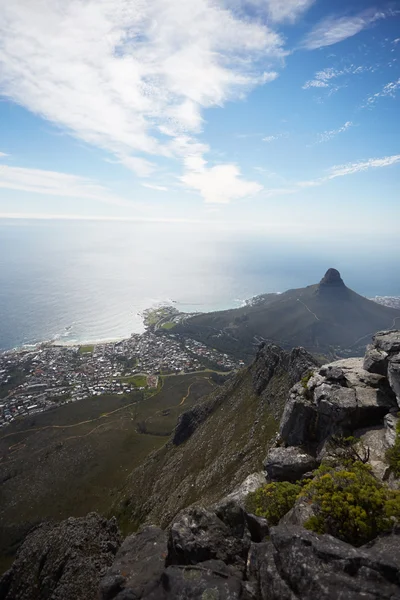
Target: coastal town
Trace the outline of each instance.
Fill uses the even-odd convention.
[[[12,422],[18,417],[34,414],[65,403],[73,402],[104,394],[122,395],[157,388],[160,376],[188,373],[210,369],[223,372],[235,371],[243,366],[243,362],[215,350],[195,340],[178,338],[172,335],[166,336],[149,329],[143,334],[133,334],[127,339],[117,342],[92,345],[77,345],[65,346],[43,343],[31,348],[8,351],[0,354],[0,427]]]

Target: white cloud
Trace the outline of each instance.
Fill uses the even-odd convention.
[[[400,87],[400,78],[397,80],[386,84],[380,92],[378,92],[367,98],[366,102],[363,107],[369,107],[373,106],[380,97],[386,97],[388,96],[394,98],[396,97],[396,93]]]
[[[281,133],[277,134],[264,137],[262,140],[263,141],[269,143],[270,143],[277,140],[281,138],[286,138],[288,137],[288,133]]]
[[[302,87],[303,89],[316,88],[326,88],[335,89],[335,87],[332,80],[336,79],[344,75],[358,75],[365,72],[374,70],[374,67],[360,66],[350,65],[350,66],[338,69],[330,67],[315,73],[314,78],[306,82]]]
[[[247,4],[258,7],[261,11],[266,12],[270,20],[276,23],[285,22],[293,23],[300,17],[314,4],[316,0],[242,0],[242,4],[246,5]]]
[[[120,156],[120,162],[133,171],[140,177],[144,178],[148,177],[155,171],[156,167],[153,163],[147,160],[140,157],[126,156]]]
[[[113,205],[133,207],[133,204],[113,194],[106,188],[87,178],[53,171],[17,167],[13,167],[6,165],[0,165],[0,188],[36,193],[44,195],[49,195],[93,200]]]
[[[157,184],[142,183],[141,185],[146,188],[147,188],[158,191],[168,191],[168,188],[164,186],[156,185]]]
[[[10,156],[6,153],[0,152],[0,158],[6,157]]]
[[[300,182],[297,184],[300,188],[313,187],[321,185],[326,182],[336,178],[354,174],[361,172],[364,172],[370,169],[385,167],[400,163],[400,155],[393,155],[382,158],[372,158],[365,161],[362,161],[335,166],[330,169],[328,175],[318,179],[308,181]]]
[[[346,16],[342,17],[329,17],[319,22],[303,40],[302,47],[309,50],[312,50],[327,46],[333,45],[357,34],[370,25],[377,21],[388,17],[393,16],[394,12],[390,10],[384,11],[370,9],[350,17]]]
[[[196,140],[191,137],[201,130],[204,109],[241,97],[253,87],[274,80],[278,75],[271,65],[281,63],[285,54],[282,37],[259,19],[242,16],[232,9],[234,0],[228,2],[227,7],[212,0],[154,0],[39,0],[33,2],[15,0],[5,3],[0,12],[0,93],[85,141],[112,152],[122,162],[141,176],[149,176],[154,170],[154,156],[180,160],[192,154],[191,145],[198,152]],[[311,4],[305,0],[292,1],[294,13],[300,11],[294,6]],[[181,137],[186,137],[183,147]]]
[[[328,130],[320,134],[319,135],[318,140],[314,143],[317,144],[325,142],[326,142],[330,140],[340,134],[346,131],[351,127],[354,125],[351,121],[347,121],[343,126],[337,129],[332,130]]]
[[[197,169],[188,170],[180,179],[186,186],[200,193],[207,203],[226,204],[233,200],[251,196],[259,192],[264,188],[260,184],[242,179],[240,171],[236,165],[232,164],[226,164],[209,167],[205,164],[199,165]]]

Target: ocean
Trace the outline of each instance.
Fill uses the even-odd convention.
[[[272,238],[261,231],[238,230],[221,227],[205,227],[198,224],[85,221],[25,221],[3,220],[0,224],[0,351],[46,340],[74,343],[119,339],[144,330],[140,313],[145,309],[163,302],[173,302],[179,310],[188,312],[209,311],[240,306],[245,299],[265,292],[279,292],[316,283],[329,267],[339,268],[346,285],[369,297],[377,295],[400,295],[400,283],[398,264],[398,248],[388,247],[389,241],[373,244],[370,239],[356,244],[350,240],[324,242],[276,237]]]

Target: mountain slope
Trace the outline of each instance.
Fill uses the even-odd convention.
[[[173,332],[189,336],[223,351],[247,357],[254,355],[255,349],[261,338],[288,348],[303,346],[312,352],[329,356],[361,355],[369,339],[376,330],[394,328],[400,321],[400,310],[380,305],[361,296],[347,287],[335,269],[329,269],[320,283],[304,288],[289,290],[281,294],[268,294],[258,297],[254,304],[237,309],[204,314],[189,318],[174,328]]]
[[[249,475],[262,468],[262,461],[275,434],[290,387],[318,363],[302,348],[297,348],[288,353],[275,345],[261,346],[253,364],[243,370],[221,390],[215,391],[198,406],[183,414],[179,419],[172,440],[165,446],[148,457],[146,461],[132,472],[118,502],[117,511],[120,523],[128,532],[144,522],[158,523],[165,527],[180,509],[199,501],[206,504],[216,501],[231,491]]]

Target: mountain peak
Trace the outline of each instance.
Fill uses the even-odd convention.
[[[320,285],[326,286],[345,287],[345,285],[342,279],[339,271],[333,268],[329,268],[320,282]]]

